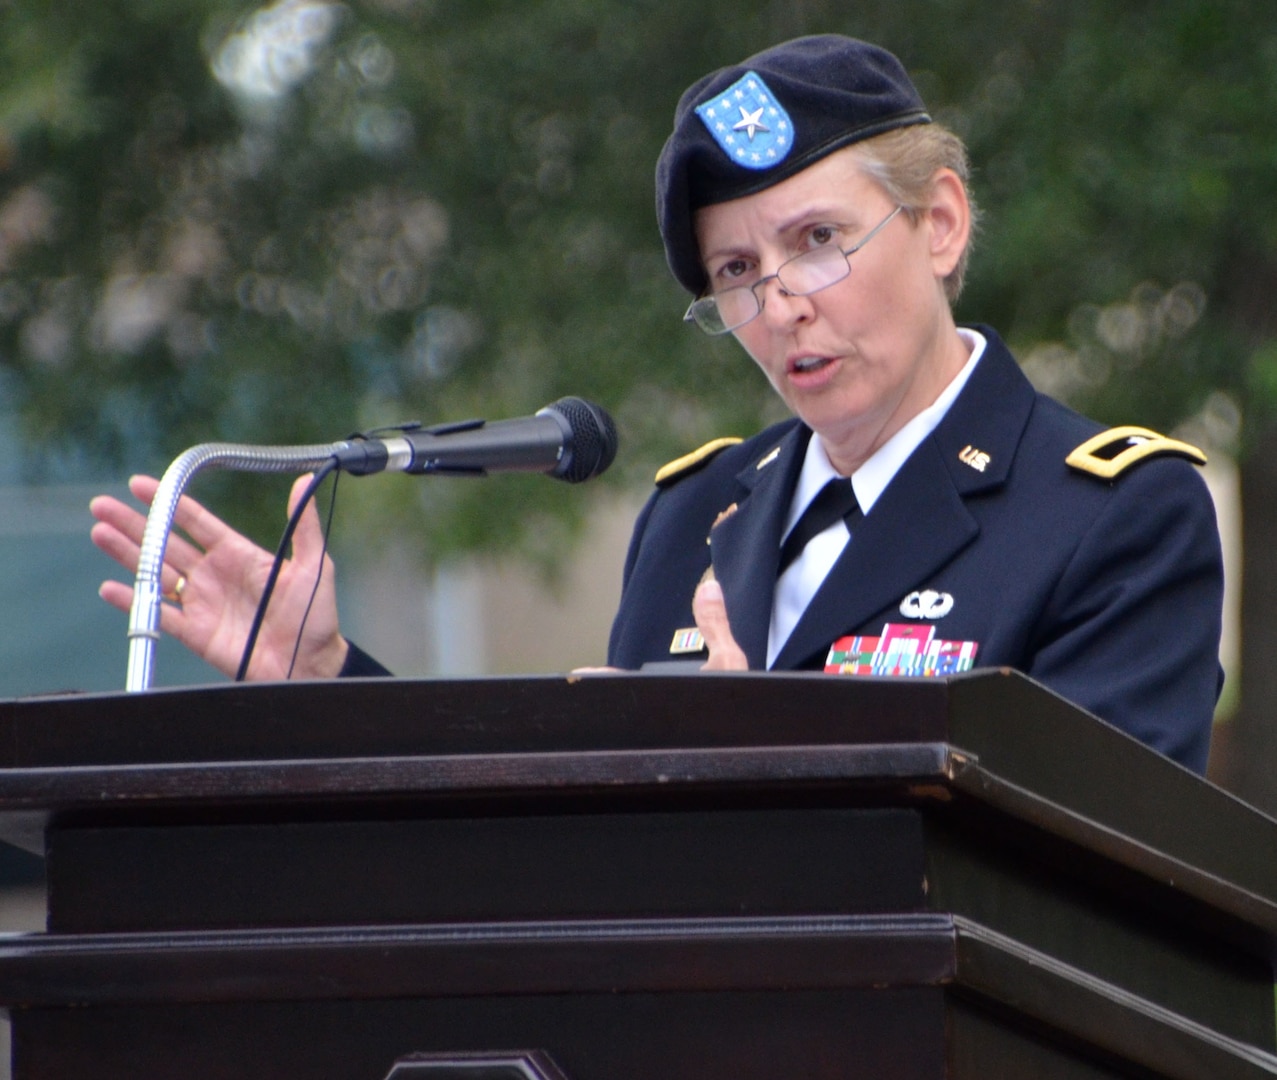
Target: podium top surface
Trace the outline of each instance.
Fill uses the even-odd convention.
[[[446,680],[382,679],[212,686],[127,694],[73,695],[0,701],[0,837],[16,842],[55,816],[171,806],[530,796],[534,792],[599,800],[642,796],[649,804],[743,792],[873,793],[942,808],[954,803],[986,807],[1126,865],[1277,933],[1277,822],[1011,670],[989,670],[943,679],[837,679],[817,674],[586,675]]]
[[[818,673],[698,673],[693,675],[605,674],[415,680],[387,678],[216,685],[131,693],[73,694],[0,700],[0,769],[195,762],[647,749],[950,743],[1015,767],[1028,767],[1044,752],[1062,769],[1096,741],[1112,750],[1133,741],[1011,669],[990,669],[947,678],[837,679]]]

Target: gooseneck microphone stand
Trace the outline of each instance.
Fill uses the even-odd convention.
[[[566,396],[526,418],[493,422],[470,420],[423,428],[415,422],[382,429],[383,438],[357,437],[329,444],[290,446],[259,446],[209,442],[191,448],[174,460],[162,477],[146,521],[136,575],[128,635],[130,643],[126,691],[145,690],[151,686],[160,621],[164,554],[179,500],[191,478],[204,467],[266,473],[315,471],[326,465],[360,476],[392,469],[417,474],[484,476],[490,471],[540,472],[573,484],[597,476],[611,465],[617,450],[617,428],[606,411],[579,398]],[[251,636],[244,665],[251,651]]]
[[[153,680],[155,647],[158,641],[162,595],[161,575],[166,547],[178,503],[191,479],[203,469],[212,468],[262,473],[299,473],[319,468],[350,445],[347,441],[330,444],[287,446],[259,446],[223,443],[209,443],[194,446],[176,458],[163,475],[148,514],[141,545],[128,630],[129,650],[126,690],[130,692],[149,689]]]

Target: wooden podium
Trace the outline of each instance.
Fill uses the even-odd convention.
[[[810,675],[631,675],[447,681],[376,680],[219,687],[0,702],[0,837],[47,857],[48,933],[0,937],[0,1002],[10,1014],[16,1078],[347,1080],[819,1080],[1171,1077],[1183,1080],[1277,1077],[1272,962],[1277,935],[1277,824],[1016,674],[994,670],[946,680],[859,680]]]

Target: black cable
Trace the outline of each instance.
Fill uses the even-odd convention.
[[[337,487],[340,480],[341,472],[339,468],[333,474],[333,482],[328,509],[322,528],[322,541],[319,564],[307,604],[299,625],[286,677],[291,680],[297,660],[305,628],[307,623],[322,580],[323,569],[337,500]]]
[[[265,614],[293,536],[305,507],[313,497],[317,489],[330,473],[338,469],[338,463],[335,457],[327,461],[312,476],[311,480],[290,516],[280,541],[246,641],[240,664],[235,677],[237,683],[245,680],[252,654],[263,623]],[[322,574],[322,558],[319,569]]]

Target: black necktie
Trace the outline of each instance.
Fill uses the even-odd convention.
[[[778,569],[779,577],[802,552],[811,539],[839,520],[848,518],[858,513],[859,508],[850,479],[846,478],[830,479],[806,508],[782,544]]]

